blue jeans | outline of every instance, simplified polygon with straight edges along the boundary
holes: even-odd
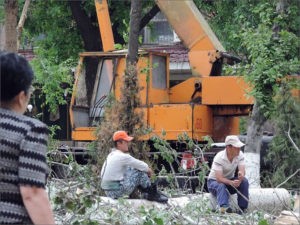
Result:
[[[236,188],[229,185],[226,185],[222,183],[217,182],[216,180],[210,179],[208,181],[208,189],[210,193],[217,197],[217,201],[219,206],[224,206],[228,207],[229,205],[229,195],[237,193],[238,206],[242,209],[246,209],[248,208],[249,194],[249,186],[248,179],[244,178],[241,183],[239,187]],[[231,180],[238,179],[236,178],[232,178]]]
[[[151,184],[150,178],[148,176],[146,172],[144,172],[128,167],[125,173],[124,178],[124,179],[120,181],[120,189],[116,190],[104,190],[106,195],[111,198],[116,199],[121,197],[128,196],[133,192],[136,187],[141,186],[142,188],[146,188],[150,186]]]

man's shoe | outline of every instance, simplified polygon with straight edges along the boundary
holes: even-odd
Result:
[[[233,210],[229,207],[221,207],[220,206],[219,211],[221,214],[229,213],[233,213]]]
[[[166,203],[168,202],[168,198],[163,194],[160,192],[156,192],[158,193],[148,195],[148,196],[147,200],[151,201],[155,201],[161,203]]]
[[[142,191],[142,198],[150,201],[154,201],[162,203],[167,203],[168,201],[168,197],[164,194],[161,192],[157,190],[157,188],[156,184],[151,184],[151,186],[147,188],[141,189]]]
[[[241,208],[237,210],[237,214],[242,215],[246,214],[247,213],[247,209]]]

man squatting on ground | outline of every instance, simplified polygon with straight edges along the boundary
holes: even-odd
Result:
[[[232,212],[232,210],[229,206],[229,198],[230,194],[237,193],[238,199],[238,205],[240,209],[239,213],[245,212],[248,207],[249,191],[249,185],[248,181],[245,177],[245,165],[243,152],[240,151],[240,148],[246,145],[240,141],[238,137],[234,135],[226,136],[225,143],[226,148],[218,153],[214,158],[212,165],[211,170],[208,177],[208,188],[209,192],[216,196],[219,208],[221,213]],[[235,177],[235,172],[238,167],[238,177]]]
[[[54,219],[47,194],[45,190],[46,174],[47,168],[46,157],[48,134],[48,129],[45,124],[35,119],[23,115],[26,110],[31,94],[31,85],[34,75],[32,70],[26,59],[14,53],[0,52],[1,101],[0,104],[0,198],[0,224],[54,224]]]
[[[102,167],[101,174],[101,187],[105,192],[108,197],[115,199],[131,195],[137,187],[142,193],[142,197],[146,199],[151,201],[155,201],[164,203],[168,201],[168,198],[157,190],[156,184],[151,184],[150,178],[153,173],[150,167],[144,162],[135,158],[128,154],[129,148],[129,144],[134,138],[130,136],[124,131],[116,131],[113,135],[113,139],[115,147],[111,149],[111,151],[108,156]]]

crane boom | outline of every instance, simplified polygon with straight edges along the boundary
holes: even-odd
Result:
[[[114,39],[112,30],[111,25],[110,17],[108,7],[107,1],[105,0],[95,0],[95,4],[98,21],[101,37],[102,41],[103,51],[105,52],[114,50]]]

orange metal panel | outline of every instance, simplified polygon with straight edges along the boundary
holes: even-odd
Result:
[[[201,83],[201,78],[197,77],[192,77],[183,82],[178,84],[171,88],[170,89],[170,103],[186,103],[191,101],[191,97],[194,91],[194,87],[196,83]],[[196,93],[198,94],[194,97],[201,97],[201,93]]]
[[[96,129],[95,127],[79,127],[81,128],[77,128],[72,131],[72,140],[77,141],[93,141],[97,139],[95,135]]]
[[[231,76],[219,76],[217,77],[204,77],[202,80],[202,103],[209,105],[236,105],[253,104],[253,98],[247,96],[247,92],[251,89],[241,77]]]
[[[149,109],[149,125],[153,130],[151,135],[156,134],[154,135],[162,136],[162,132],[165,131],[167,135],[163,137],[167,140],[177,140],[178,135],[184,133],[188,133],[189,137],[199,139],[206,135],[210,135],[212,131],[212,113],[210,109],[206,106],[186,104],[166,104],[162,105],[155,105]]]
[[[163,105],[155,105],[149,109],[149,126],[153,129],[153,133],[159,136],[162,136],[162,131],[166,131],[166,135],[164,138],[167,140],[176,140],[178,135],[186,131],[191,137],[192,129],[192,109],[190,105],[186,104],[165,104]]]
[[[202,140],[203,138],[203,136],[207,136],[207,135],[211,136],[212,135],[213,127],[213,122],[212,111],[210,107],[202,105],[194,105],[193,124],[193,139],[198,140]]]
[[[188,55],[189,55],[189,59],[191,67],[192,73],[193,75],[198,76],[206,77],[209,76],[213,65],[210,61],[210,51],[192,50],[194,51],[190,51]]]

